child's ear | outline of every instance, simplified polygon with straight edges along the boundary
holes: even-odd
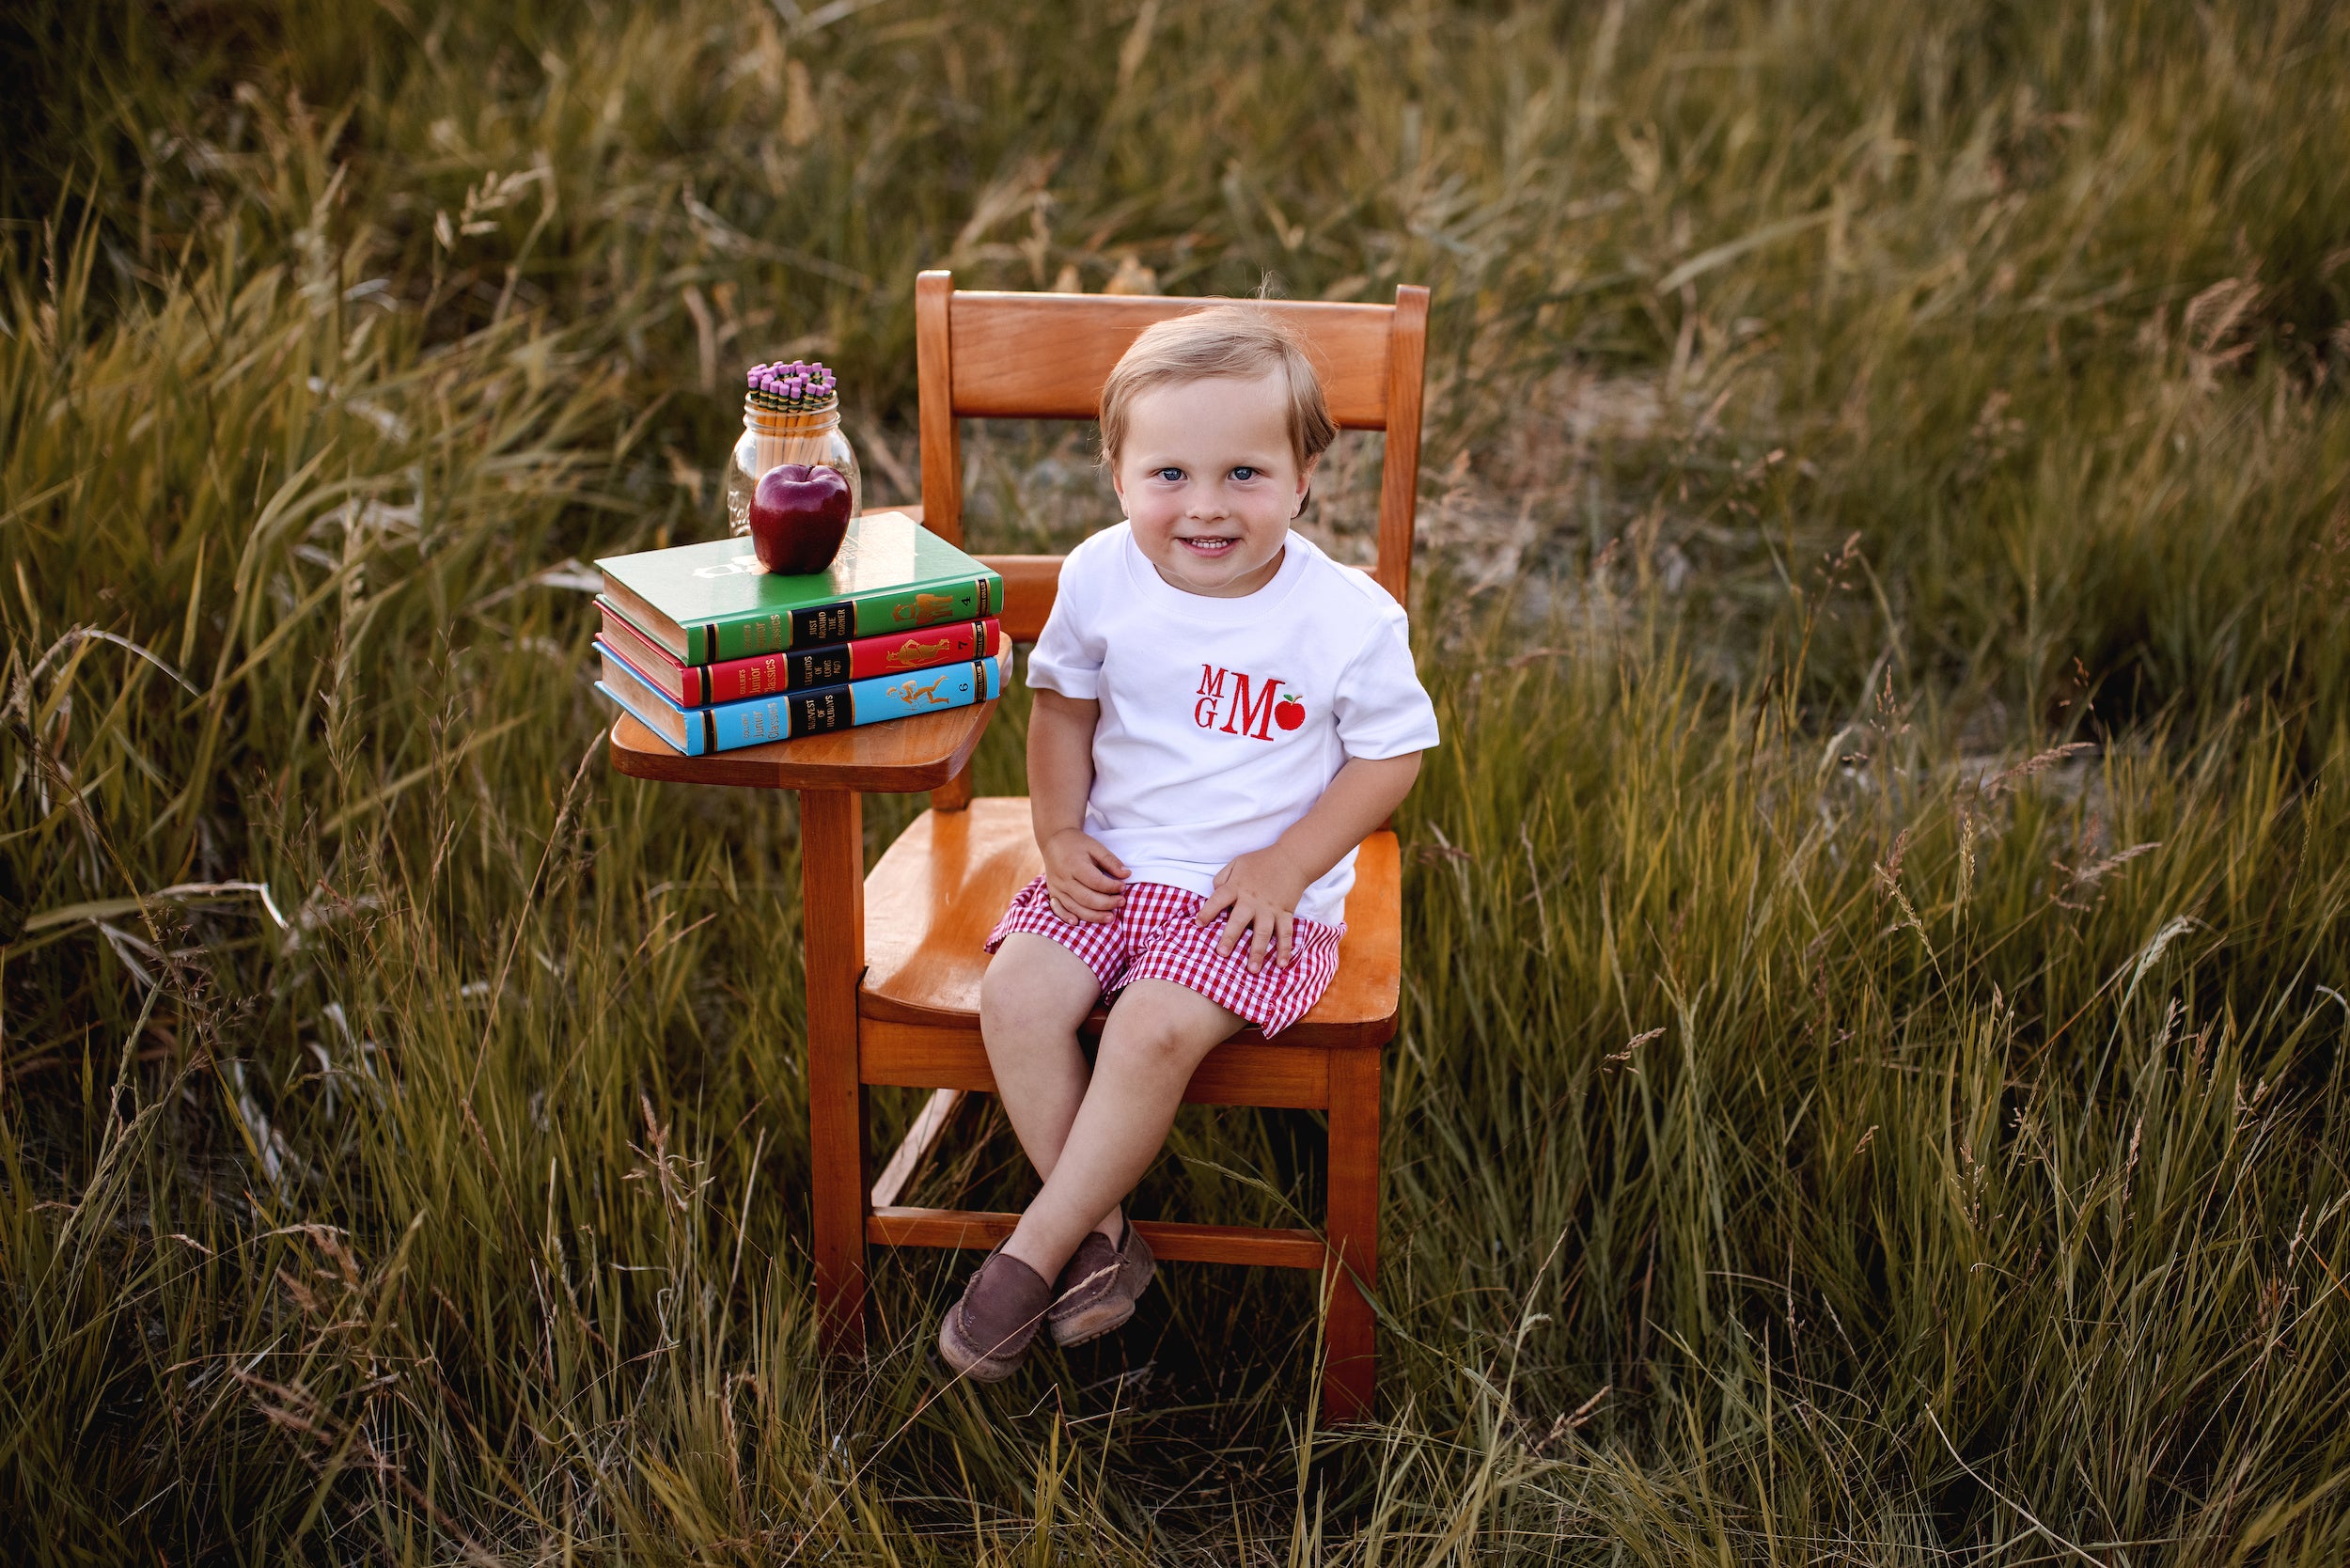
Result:
[[[1298,501],[1292,514],[1292,521],[1295,521],[1311,502],[1312,481],[1320,461],[1320,453],[1305,463],[1301,472]]]

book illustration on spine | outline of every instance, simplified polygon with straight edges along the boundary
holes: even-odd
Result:
[[[887,696],[905,704],[911,709],[919,710],[926,707],[949,705],[949,698],[939,696],[938,690],[944,676],[918,686],[915,679],[910,678],[897,684],[884,689]]]
[[[680,707],[600,637],[596,645],[603,666],[598,689],[682,753],[695,755],[812,735],[989,700],[1000,696],[1009,679],[1009,651],[941,666],[929,677],[878,677],[820,688],[692,709]]]
[[[919,668],[933,663],[943,662],[956,647],[956,637],[948,636],[931,641],[908,637],[884,655],[885,664],[891,669]],[[984,626],[996,626],[996,621],[976,623]]]
[[[919,624],[926,624],[945,618],[959,608],[956,595],[935,595],[917,591],[913,595],[911,604],[893,604],[890,612],[893,619]]]

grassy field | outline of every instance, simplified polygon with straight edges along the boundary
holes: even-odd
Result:
[[[2350,12],[2309,3],[1697,0],[1676,5],[1047,4],[25,0],[0,27],[0,1510],[15,1552],[47,1562],[2341,1563],[2350,1537]],[[911,274],[945,263],[969,284],[1384,299],[1401,280],[1435,290],[1416,636],[1448,736],[1404,811],[1409,972],[1388,1080],[1382,1424],[1313,1429],[1311,1292],[1287,1274],[1173,1267],[1127,1333],[985,1390],[938,1388],[924,1346],[966,1262],[920,1253],[880,1263],[870,1365],[816,1357],[808,1280],[794,824],[788,801],[635,785],[603,764],[581,561],[713,531],[741,366],[813,353],[839,367],[875,495],[914,493]],[[1186,1113],[1143,1212],[1237,1223],[1319,1210],[1310,1118]],[[1108,515],[1084,431],[988,429],[967,447],[983,548],[1070,541]],[[1016,1205],[1027,1179],[993,1111],[920,1190]],[[1376,447],[1349,437],[1313,525],[1337,550],[1365,550]],[[1022,705],[987,738],[982,790],[1017,791]],[[875,854],[913,807],[869,803]]]

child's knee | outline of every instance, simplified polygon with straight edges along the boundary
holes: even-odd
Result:
[[[1221,1021],[1203,1017],[1199,1009],[1152,1005],[1156,998],[1135,994],[1115,1011],[1100,1044],[1103,1061],[1120,1063],[1145,1074],[1180,1074],[1186,1077],[1227,1030]]]
[[[1004,1029],[1023,1030],[1043,1026],[1074,1027],[1098,998],[1100,989],[1082,961],[1047,939],[1015,933],[994,956],[982,978],[980,1014],[983,1033],[994,1035]]]

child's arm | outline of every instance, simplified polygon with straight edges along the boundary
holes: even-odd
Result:
[[[1307,887],[1324,874],[1394,811],[1416,779],[1421,754],[1414,752],[1380,760],[1348,760],[1312,808],[1270,847],[1238,856],[1215,875],[1214,890],[1197,914],[1200,925],[1230,910],[1217,942],[1219,951],[1232,951],[1245,938],[1249,945],[1246,965],[1251,973],[1261,970],[1269,952],[1281,968],[1291,964],[1295,904]]]
[[[1099,701],[1074,698],[1048,689],[1037,689],[1027,732],[1027,763],[1033,830],[1043,859],[1048,895],[1057,914],[1071,921],[1098,923],[1109,920],[1117,910],[1127,868],[1107,848],[1081,830],[1093,776],[1091,748],[1099,715]]]

